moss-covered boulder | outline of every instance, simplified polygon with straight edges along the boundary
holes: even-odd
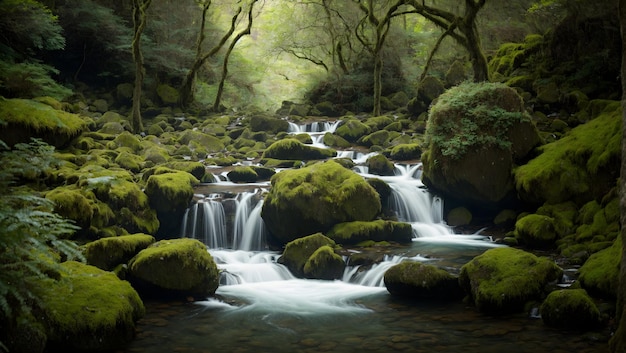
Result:
[[[196,297],[200,299],[205,298],[214,294],[219,284],[219,272],[215,262],[204,244],[197,240],[188,238],[161,240],[140,251],[129,263],[129,276],[133,284],[143,295],[161,297]]]
[[[87,127],[86,121],[78,115],[60,110],[54,109],[51,105],[33,100],[21,99],[7,99],[0,97],[0,116],[7,124],[0,129],[0,139],[10,146],[20,143],[25,143],[30,142],[31,137],[40,138],[46,142],[56,147],[64,147],[74,138],[81,134]]]
[[[143,234],[134,234],[115,237],[104,238],[85,244],[83,250],[84,255],[88,263],[101,269],[109,271],[114,269],[118,264],[125,264],[139,252],[155,242],[154,236]]]
[[[348,120],[336,129],[335,134],[349,142],[355,142],[364,136],[368,135],[373,130],[369,126],[356,119]]]
[[[395,296],[413,299],[432,299],[441,300],[458,299],[464,295],[457,278],[446,271],[435,266],[412,261],[406,261],[389,268],[384,275],[384,282],[389,293]]]
[[[359,139],[358,142],[361,145],[368,147],[375,146],[379,146],[386,147],[392,135],[389,131],[385,130],[378,130],[374,132]]]
[[[159,84],[156,89],[156,93],[163,104],[168,105],[174,105],[178,104],[179,98],[179,91],[175,88],[167,84]]]
[[[76,262],[66,262],[61,265],[64,271],[60,280],[47,282],[41,289],[41,304],[43,321],[48,339],[48,350],[53,351],[111,351],[120,349],[135,336],[135,322],[144,315],[145,310],[142,301],[137,293],[128,282],[120,280],[115,274],[91,266]]]
[[[73,185],[70,186],[58,187],[46,193],[45,198],[52,201],[54,204],[54,211],[65,218],[75,221],[78,226],[84,229],[89,228],[94,217],[95,199],[94,194],[86,190],[83,190]]]
[[[476,204],[483,208],[496,205],[515,193],[512,175],[515,162],[525,157],[541,140],[535,126],[525,108],[522,99],[515,90],[502,84],[490,83],[465,83],[450,89],[440,97],[430,111],[426,136],[427,140],[427,148],[422,156],[424,170],[421,178],[428,187],[451,199],[461,200],[465,204]]]
[[[590,105],[590,114],[594,119],[569,131],[563,138],[540,147],[541,154],[524,165],[517,168],[514,172],[516,188],[522,200],[539,204],[547,202],[556,204],[571,200],[582,203],[599,195],[604,195],[615,185],[615,181],[619,175],[619,167],[621,139],[621,107],[619,101],[593,101]]]
[[[237,166],[232,170],[227,173],[227,176],[231,182],[238,182],[249,183],[257,181],[259,177],[255,170],[249,166]]]
[[[546,258],[538,257],[522,250],[502,247],[488,250],[475,258],[461,268],[459,282],[477,308],[482,312],[495,314],[515,312],[522,310],[526,302],[542,299],[545,294],[545,288],[549,283],[560,279],[563,271],[552,261]]]
[[[619,280],[620,264],[622,256],[622,241],[620,236],[614,242],[612,246],[597,252],[591,255],[579,270],[579,282],[582,288],[593,294],[607,298],[616,298],[619,284]]]
[[[341,148],[347,148],[351,146],[351,143],[346,140],[340,136],[334,134],[329,132],[328,132],[324,135],[323,139],[323,143],[328,146],[332,147]]]
[[[276,118],[259,115],[255,115],[250,118],[250,128],[254,131],[262,131],[269,132],[275,134],[288,131],[289,126],[289,122],[285,120]]]
[[[447,224],[453,227],[468,225],[471,223],[473,216],[470,210],[464,207],[455,207],[448,212],[447,217]]]
[[[410,143],[408,144],[399,144],[393,147],[390,152],[389,157],[394,160],[398,160],[402,161],[407,160],[415,160],[420,159],[422,154],[422,150],[421,146],[417,143]]]
[[[425,112],[427,112],[429,107],[433,101],[442,94],[445,90],[444,84],[437,78],[433,76],[426,76],[418,85],[416,97],[410,100],[407,105],[408,111],[416,117]]]
[[[384,176],[390,176],[394,175],[395,171],[395,167],[393,163],[387,159],[388,158],[381,154],[377,154],[370,157],[366,160],[366,165],[370,174],[374,174]]]
[[[180,135],[179,140],[180,143],[188,146],[192,150],[197,150],[203,153],[213,153],[221,151],[225,148],[224,142],[217,137],[211,134],[207,134],[200,131],[189,129],[191,130],[186,130]]]
[[[271,188],[266,196],[262,210],[262,217],[274,240],[281,244],[306,235],[329,230],[333,226],[338,223],[353,221],[371,221],[381,212],[381,204],[378,194],[375,189],[366,182],[363,177],[331,160],[323,163],[317,163],[307,167],[296,170],[286,170],[271,177]]]
[[[519,219],[515,224],[515,236],[519,242],[534,248],[549,248],[554,247],[557,236],[554,225],[554,219],[544,215],[534,214],[530,214]]]
[[[276,142],[269,146],[264,152],[262,158],[267,159],[294,160],[313,160],[326,159],[334,157],[337,155],[336,151],[332,149],[324,149],[311,146],[304,144],[296,139],[288,138]]]
[[[356,221],[340,223],[332,227],[326,234],[330,238],[340,244],[357,244],[361,242],[369,240],[376,241],[389,241],[403,243],[410,243],[412,239],[412,228],[410,224],[402,222],[379,220],[373,221]]]
[[[305,277],[309,278],[327,280],[333,280],[342,278],[346,265],[342,257],[334,251],[333,247],[329,245],[325,245],[318,248],[307,260],[303,268],[303,273]]]
[[[547,296],[540,309],[542,321],[549,326],[560,328],[580,330],[590,329],[599,325],[600,321],[600,313],[598,308],[592,299],[584,289],[565,289],[552,292]]]
[[[315,252],[322,247],[327,246],[334,248],[336,244],[333,240],[325,236],[321,233],[316,233],[296,239],[287,243],[282,255],[278,260],[278,262],[286,266],[293,275],[300,277],[305,277],[304,267]],[[309,264],[309,273],[311,272],[312,266],[314,264]],[[329,254],[321,255],[322,256],[326,256]]]

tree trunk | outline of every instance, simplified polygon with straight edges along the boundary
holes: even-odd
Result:
[[[373,115],[378,117],[381,113],[381,107],[382,85],[382,75],[383,67],[382,50],[378,50],[375,54],[374,71],[374,98]]]
[[[626,0],[619,0],[619,8],[620,26],[622,38],[622,58],[621,71],[622,93],[622,141],[621,158],[620,197],[620,208],[621,214],[620,218],[621,224],[622,254],[619,281],[619,286],[617,302],[616,321],[618,325],[617,329],[610,342],[610,350],[615,353],[622,352],[626,352],[626,251]]]
[[[132,43],[132,53],[135,66],[135,77],[132,101],[131,125],[134,133],[138,133],[142,131],[143,127],[140,107],[141,103],[142,87],[145,74],[143,55],[141,49],[141,37],[146,24],[146,11],[150,5],[151,0],[133,0],[133,13],[134,35]]]

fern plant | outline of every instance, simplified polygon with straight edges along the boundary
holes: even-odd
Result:
[[[56,161],[53,155],[54,148],[36,139],[28,144],[17,144],[11,149],[0,139],[0,206],[0,318],[13,321],[20,313],[30,311],[30,306],[37,299],[36,282],[49,278],[58,278],[61,270],[59,264],[60,258],[85,260],[76,244],[64,239],[79,228],[69,221],[54,213],[52,203],[27,186],[17,184],[39,179]]]

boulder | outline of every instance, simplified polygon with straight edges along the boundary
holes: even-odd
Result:
[[[257,181],[259,177],[255,170],[251,167],[247,166],[238,166],[234,168],[234,169],[227,173],[227,177],[228,177],[230,181],[235,182],[251,183]]]
[[[467,208],[463,207],[456,207],[451,210],[447,215],[447,224],[453,227],[460,226],[468,225],[471,223],[473,216],[471,212]]]
[[[317,233],[296,239],[287,243],[282,255],[278,260],[278,262],[286,266],[292,274],[298,277],[305,277],[305,266],[314,253],[319,249],[325,246],[332,248],[336,245],[334,241],[320,233]],[[316,266],[313,264],[309,264],[308,273],[313,275],[312,271]],[[317,254],[321,256],[328,257],[328,254]]]
[[[265,198],[261,215],[273,239],[279,244],[283,244],[300,237],[318,232],[325,232],[338,223],[354,221],[371,221],[381,212],[381,204],[379,196],[375,189],[367,183],[363,177],[343,167],[338,163],[331,160],[321,163],[317,163],[307,167],[295,170],[287,170],[274,175],[271,179],[271,187]]]
[[[388,158],[381,154],[376,154],[376,155],[369,157],[366,162],[366,165],[368,168],[369,173],[384,176],[393,176],[395,172],[395,167],[393,163],[387,159]]]
[[[444,84],[437,78],[433,76],[426,76],[418,85],[416,97],[410,100],[407,105],[408,111],[416,117],[425,112],[427,112],[429,107],[434,100],[442,94],[445,90]]]
[[[503,247],[488,250],[475,258],[461,268],[459,283],[469,296],[472,301],[481,312],[495,314],[516,312],[522,310],[528,301],[543,299],[545,288],[549,283],[560,279],[563,271],[552,261],[518,249]]]
[[[219,284],[219,272],[215,262],[204,244],[195,239],[181,238],[182,239],[161,240],[140,251],[129,263],[129,276],[133,285],[144,295],[164,298],[175,297],[197,297],[203,299],[214,294]]]
[[[276,142],[269,146],[264,152],[262,158],[267,159],[294,160],[315,160],[331,158],[337,155],[336,151],[332,149],[324,149],[311,146],[304,144],[296,139],[288,138]]]
[[[411,143],[407,144],[399,144],[393,147],[390,152],[390,158],[394,160],[415,160],[420,159],[422,154],[422,150],[420,144],[416,143]]]
[[[135,322],[144,315],[145,311],[142,301],[137,293],[128,282],[120,280],[115,274],[81,263],[70,261],[60,265],[65,269],[61,280],[49,282],[41,288],[41,304],[43,321],[48,339],[48,350],[53,351],[111,351],[122,348],[135,336]]]
[[[595,295],[612,299],[616,298],[619,284],[619,280],[620,264],[622,256],[622,241],[620,236],[614,242],[612,246],[597,252],[591,255],[579,270],[579,282],[582,288]]]
[[[518,219],[515,225],[515,236],[518,240],[520,242],[532,248],[549,248],[554,247],[557,236],[554,225],[554,219],[545,215],[531,214]]]
[[[350,119],[344,123],[336,129],[335,134],[349,142],[354,143],[362,137],[367,135],[371,132],[371,128],[367,125],[356,119]]]
[[[443,300],[458,299],[462,297],[463,293],[459,285],[458,279],[446,271],[437,267],[413,261],[406,261],[389,268],[384,275],[384,282],[389,293],[395,296],[413,299],[430,299]]]
[[[92,265],[104,270],[109,271],[113,270],[118,265],[125,264],[139,252],[155,242],[154,236],[143,234],[134,234],[115,237],[102,238],[84,245],[83,250],[84,255],[89,265]]]
[[[273,133],[275,134],[280,132],[284,132],[288,131],[289,126],[289,122],[285,120],[264,116],[256,115],[250,118],[250,128],[254,131],[263,131]]]
[[[341,279],[346,266],[345,262],[341,256],[335,253],[334,249],[329,245],[323,245],[316,250],[307,260],[303,268],[303,273],[305,277],[315,279],[330,280]]]
[[[465,83],[450,89],[439,97],[436,104],[430,110],[426,136],[428,144],[422,157],[424,170],[422,177],[424,184],[448,198],[459,200],[466,205],[480,205],[481,208],[494,207],[515,194],[512,172],[516,161],[523,159],[541,140],[536,128],[524,106],[523,100],[515,90],[502,84],[492,83]]]
[[[402,243],[410,243],[413,237],[411,225],[407,223],[381,220],[373,221],[356,221],[340,223],[335,225],[325,234],[339,244],[357,244],[366,240],[379,241],[392,241]]]
[[[592,299],[584,289],[565,289],[552,292],[547,296],[540,309],[542,319],[545,324],[553,327],[579,330],[590,329],[598,326],[600,322],[600,313],[598,308]]]

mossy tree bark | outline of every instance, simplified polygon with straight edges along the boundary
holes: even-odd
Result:
[[[196,52],[195,59],[191,67],[188,71],[179,90],[179,98],[181,107],[186,108],[194,101],[194,90],[197,73],[205,62],[216,54],[225,44],[235,31],[237,20],[242,10],[240,6],[231,19],[231,25],[229,29],[215,46],[208,51],[204,52],[203,53],[202,48],[205,37],[206,17],[211,4],[211,0],[207,0],[202,3],[203,9],[202,18],[198,35],[196,42]]]
[[[620,272],[616,320],[618,326],[615,333],[610,342],[610,348],[612,352],[626,352],[626,244],[626,148],[626,0],[619,0],[619,8],[620,26],[622,38],[622,58],[621,71],[622,93],[622,148],[621,167],[620,190],[621,229],[622,245],[622,255]]]
[[[250,4],[247,14],[248,20],[247,27],[237,34],[229,46],[225,55],[223,62],[222,69],[222,73],[216,96],[213,107],[213,111],[219,111],[225,82],[228,74],[228,66],[229,58],[235,46],[241,38],[247,35],[250,35],[253,22],[253,16],[252,16],[254,5],[258,0],[253,0]]]
[[[143,55],[141,49],[141,37],[146,25],[146,11],[149,7],[151,3],[151,0],[133,0],[133,15],[134,35],[132,43],[132,50],[133,60],[135,64],[135,77],[132,101],[132,108],[131,123],[133,132],[138,133],[142,131],[143,127],[140,108],[141,101],[142,87],[145,74],[144,61]]]

